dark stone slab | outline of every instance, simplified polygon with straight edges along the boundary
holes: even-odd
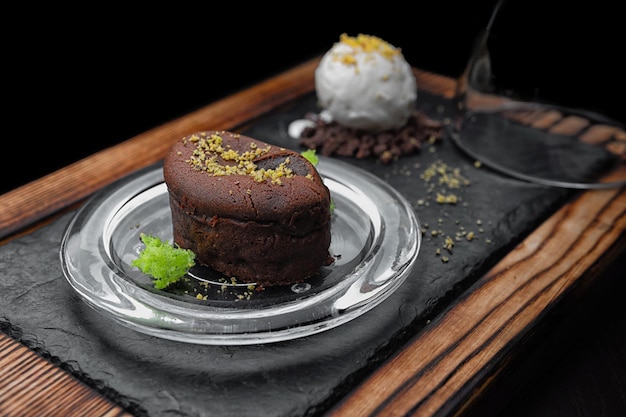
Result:
[[[208,346],[180,343],[148,336],[123,327],[89,308],[73,291],[63,276],[59,259],[60,242],[71,213],[29,235],[14,240],[0,248],[0,322],[2,329],[71,370],[74,374],[138,415],[161,416],[318,416],[341,398],[413,335],[428,326],[428,322],[509,250],[559,207],[572,192],[534,185],[503,177],[483,168],[477,168],[445,138],[440,143],[425,146],[420,154],[403,158],[390,166],[371,160],[344,159],[386,180],[403,194],[413,206],[425,229],[420,255],[410,277],[387,300],[364,315],[335,329],[293,341],[247,346]],[[245,130],[246,134],[279,145],[298,149],[298,143],[286,135],[289,122],[316,108],[314,96],[308,96],[289,107],[278,110]],[[441,190],[456,193],[461,200],[456,205],[435,203],[434,196],[443,186],[432,187],[421,176],[425,169],[438,161],[457,169],[471,184],[456,190]],[[420,106],[432,117],[442,121],[452,117],[452,102],[420,92]],[[443,248],[445,236],[455,237],[461,236],[450,253]],[[466,239],[462,232],[475,232],[474,240]]]

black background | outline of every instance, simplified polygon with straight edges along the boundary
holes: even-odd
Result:
[[[7,37],[4,63],[5,149],[0,175],[0,192],[4,192],[82,158],[279,73],[328,50],[343,31],[351,35],[363,33],[379,36],[401,49],[412,66],[457,78],[464,68],[478,34],[485,28],[497,0],[468,1],[441,0],[415,3],[383,2],[372,5],[352,4],[344,10],[338,4],[306,3],[278,6],[263,3],[247,5],[237,3],[198,7],[166,6],[141,9],[95,5],[85,9],[46,6],[15,12],[10,18],[15,28]],[[561,0],[529,1],[508,0],[498,27],[500,36],[501,79],[520,87],[538,86],[548,95],[598,110],[620,120],[623,84],[619,78],[623,35],[619,29],[617,8],[599,4],[574,6]]]

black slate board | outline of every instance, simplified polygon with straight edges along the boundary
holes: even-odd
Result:
[[[424,238],[416,265],[404,284],[382,304],[360,317],[335,329],[293,341],[247,346],[203,346],[163,340],[125,328],[89,308],[73,291],[63,276],[58,254],[63,232],[73,213],[68,214],[29,235],[14,240],[0,248],[0,328],[47,356],[137,415],[156,416],[319,416],[341,398],[412,336],[427,326],[430,319],[448,305],[466,288],[568,199],[572,192],[534,185],[503,177],[483,168],[477,168],[445,138],[434,145],[426,145],[420,154],[403,158],[389,166],[374,160],[343,159],[384,179],[396,188],[413,204],[424,229]],[[287,135],[288,123],[315,109],[315,98],[312,94],[257,121],[243,132],[276,145],[299,149],[298,143]],[[434,203],[435,191],[419,175],[436,160],[458,169],[472,184],[453,191],[463,200],[455,205]],[[420,108],[435,119],[445,121],[453,117],[453,102],[419,91]],[[452,254],[443,249],[444,237],[464,232],[475,232],[474,240],[461,239],[455,243]],[[442,255],[448,256],[448,262],[442,262]],[[433,237],[433,229],[442,232]]]

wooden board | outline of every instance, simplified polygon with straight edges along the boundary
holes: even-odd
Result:
[[[369,415],[461,415],[516,357],[518,344],[530,335],[542,320],[583,288],[591,285],[607,263],[624,250],[623,242],[626,226],[626,192],[623,188],[583,192],[557,211],[418,334],[331,411],[333,416]],[[5,244],[18,237],[29,233],[78,205],[91,194],[125,175],[159,161],[173,142],[185,134],[207,128],[206,121],[211,120],[210,128],[241,129],[259,117],[313,89],[313,72],[318,60],[312,60],[275,77],[89,157],[32,183],[0,196],[0,243]],[[76,415],[119,413],[121,408],[104,400],[102,396],[4,334],[0,332],[0,411],[9,415],[29,415],[42,397],[53,398],[48,404],[52,408],[72,403]],[[422,71],[416,71],[420,88],[444,97],[453,97],[456,85],[454,80]],[[626,178],[626,171],[614,172],[615,178]]]

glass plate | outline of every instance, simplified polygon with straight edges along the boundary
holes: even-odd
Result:
[[[321,157],[318,169],[330,191],[336,206],[332,216],[330,253],[337,259],[331,266],[322,268],[320,276],[304,283],[288,286],[257,288],[253,285],[237,284],[205,267],[195,267],[178,283],[165,290],[155,290],[151,278],[130,265],[144,247],[139,233],[146,233],[172,242],[171,219],[167,189],[162,176],[162,163],[144,169],[101,190],[82,206],[69,223],[62,240],[60,254],[63,272],[69,283],[88,305],[103,314],[134,330],[161,338],[197,344],[236,345],[277,342],[315,334],[341,325],[367,312],[391,295],[406,279],[418,255],[421,243],[419,222],[410,204],[392,187],[374,175],[344,162]]]

